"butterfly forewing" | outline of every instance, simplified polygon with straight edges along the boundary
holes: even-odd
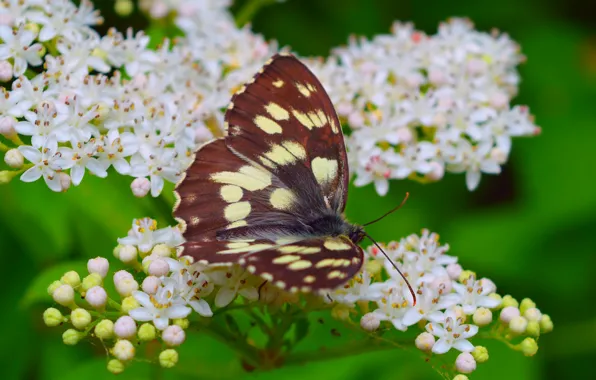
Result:
[[[226,114],[227,137],[208,143],[197,152],[195,160],[176,190],[179,198],[174,214],[185,226],[184,253],[208,264],[241,264],[250,271],[282,288],[305,291],[335,288],[349,280],[362,267],[362,250],[345,235],[327,231],[318,221],[329,217],[341,219],[347,196],[348,168],[341,127],[329,97],[316,77],[292,55],[275,55],[255,77],[234,96]]]

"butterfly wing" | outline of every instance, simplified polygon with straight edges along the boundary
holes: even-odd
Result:
[[[307,205],[310,210],[322,201],[325,206],[339,213],[343,212],[346,203],[349,174],[348,164],[340,122],[330,99],[320,82],[308,68],[292,55],[286,54],[278,54],[272,58],[252,80],[234,96],[225,117],[228,134],[225,144],[248,159],[263,165],[272,171],[284,184],[298,192],[298,198],[308,200]],[[294,210],[298,215],[307,210]]]

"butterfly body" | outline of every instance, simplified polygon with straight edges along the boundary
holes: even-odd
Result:
[[[227,136],[204,145],[196,154],[195,160],[176,189],[178,200],[174,213],[184,228],[184,253],[205,264],[218,265],[240,264],[253,273],[281,288],[293,291],[311,291],[332,289],[345,283],[361,269],[363,261],[362,249],[357,245],[364,236],[363,227],[348,222],[343,215],[346,202],[349,173],[341,126],[329,97],[320,83],[307,67],[290,54],[280,54],[273,57],[251,81],[234,95],[225,117]]]

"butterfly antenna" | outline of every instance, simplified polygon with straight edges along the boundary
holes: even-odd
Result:
[[[413,298],[413,306],[417,305],[416,304],[416,296],[414,291],[412,287],[409,282],[404,275],[393,261],[388,256],[378,243],[369,235],[365,232],[364,231],[364,235],[374,243],[378,249],[382,252],[385,257],[392,265],[397,271],[405,282]]]
[[[366,226],[377,222],[394,212],[398,210],[404,205],[407,200],[409,196],[409,192],[406,192],[406,194],[404,198],[400,204],[396,207],[386,213],[380,217],[372,221],[362,225],[362,226]]]

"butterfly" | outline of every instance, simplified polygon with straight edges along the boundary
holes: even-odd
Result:
[[[343,216],[348,194],[349,168],[341,125],[330,98],[315,75],[293,55],[281,53],[272,57],[254,77],[233,96],[224,118],[227,136],[207,143],[196,152],[195,160],[176,187],[177,200],[173,214],[183,227],[183,254],[192,256],[200,263],[214,265],[239,264],[254,274],[282,289],[293,292],[304,292],[330,290],[347,282],[360,271],[364,260],[363,250],[357,245],[366,235],[362,226],[349,223]]]

